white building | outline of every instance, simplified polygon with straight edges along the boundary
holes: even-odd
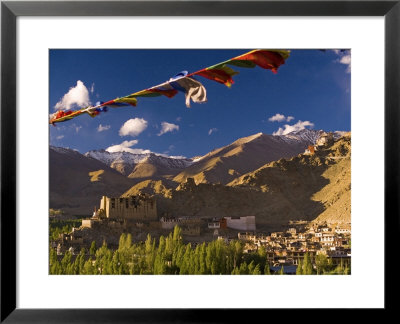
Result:
[[[335,237],[333,234],[324,234],[321,238],[321,243],[326,246],[332,246],[334,245]]]
[[[351,230],[350,229],[342,228],[336,228],[335,231],[337,234],[350,234],[351,232]]]
[[[211,229],[219,229],[220,227],[220,222],[216,221],[214,222],[209,222],[208,224],[208,228]]]
[[[256,229],[255,216],[243,216],[241,217],[225,217],[225,218],[227,222],[227,227],[233,229],[241,230],[246,231],[255,231]]]

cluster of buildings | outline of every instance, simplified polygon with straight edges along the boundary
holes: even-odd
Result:
[[[255,231],[256,227],[255,216],[227,217],[218,218],[212,217],[201,217],[188,216],[184,217],[171,218],[163,217],[160,219],[161,227],[163,229],[173,229],[177,225],[182,228],[183,231],[186,228],[197,228],[199,234],[205,230],[214,230],[215,233],[218,233],[218,230],[231,229],[246,231]]]
[[[61,234],[58,240],[52,243],[53,248],[57,248],[58,254],[62,254],[67,250],[74,252],[79,253],[80,247],[89,246],[93,240],[100,243],[104,240],[112,246],[118,244],[118,239],[121,234],[125,232],[129,232],[133,233],[144,232],[154,235],[170,232],[177,224],[181,229],[183,235],[188,238],[188,241],[197,241],[203,239],[205,235],[210,239],[217,238],[220,233],[224,233],[230,229],[240,231],[256,231],[256,223],[255,216],[227,217],[218,218],[212,217],[199,217],[193,216],[171,217],[164,216],[159,219],[157,213],[157,205],[155,197],[147,194],[140,194],[135,196],[112,198],[104,196],[101,199],[99,208],[96,207],[91,218],[83,219],[80,228],[73,228],[71,232],[67,234]]]
[[[203,230],[210,229],[215,230],[228,228],[245,231],[256,231],[256,225],[255,216],[227,217],[220,218],[210,217],[183,216],[181,217],[162,217],[158,220],[157,211],[156,197],[145,194],[138,194],[140,195],[120,198],[110,198],[106,196],[101,197],[100,208],[95,210],[91,218],[82,220],[82,228],[93,228],[100,225],[115,226],[119,224],[126,229],[133,226],[138,227],[147,227],[158,228],[162,230],[172,230],[177,224],[181,227],[184,234],[191,235],[200,235]]]
[[[283,231],[266,233],[256,231],[256,216],[228,217],[197,217],[193,216],[171,217],[162,217],[158,219],[156,201],[154,197],[145,194],[122,198],[111,198],[103,196],[100,202],[100,208],[95,210],[92,217],[88,219],[83,219],[80,228],[73,228],[69,234],[61,234],[58,240],[51,243],[53,248],[57,249],[57,254],[62,255],[67,249],[74,254],[78,254],[82,246],[88,247],[93,240],[101,242],[105,239],[109,243],[117,246],[120,235],[125,232],[159,234],[170,232],[177,224],[181,229],[183,234],[189,241],[193,242],[216,238],[228,241],[238,239],[244,242],[245,253],[257,251],[261,247],[265,248],[267,259],[271,267],[280,267],[284,265],[285,269],[295,269],[307,252],[310,256],[313,263],[318,254],[324,254],[331,260],[333,265],[341,264],[345,266],[350,264],[351,254],[350,244],[351,234],[351,224],[338,224],[316,223],[304,221],[293,221],[288,224]]]
[[[330,133],[323,132],[318,139],[315,144],[316,145],[309,145],[305,151],[304,154],[310,155],[314,155],[316,151],[317,151],[322,147],[331,145],[334,141],[333,135],[334,134]]]
[[[351,235],[351,224],[335,224],[304,222],[291,222],[285,231],[268,233],[242,232],[238,232],[238,239],[245,243],[245,251],[249,252],[258,250],[262,245],[265,249],[267,254],[267,258],[270,264],[275,266],[284,265],[288,266],[293,265],[298,265],[307,252],[310,256],[313,263],[317,255],[322,253],[332,260],[333,265],[341,264],[345,266],[350,264],[351,256],[351,249],[350,245]],[[220,236],[219,239],[228,239]]]

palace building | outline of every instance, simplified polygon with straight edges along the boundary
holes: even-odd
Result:
[[[139,194],[139,195],[127,197],[119,198],[111,198],[106,196],[102,196],[100,203],[100,209],[94,212],[93,218],[122,219],[128,220],[153,221],[158,219],[157,214],[157,209],[155,197],[144,194]]]

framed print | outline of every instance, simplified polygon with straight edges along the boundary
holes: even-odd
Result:
[[[120,2],[2,1],[1,130],[2,173],[1,224],[1,320],[7,322],[152,322],[222,322],[240,312],[285,308],[391,308],[393,302],[388,296],[392,286],[385,284],[395,276],[388,269],[389,256],[395,253],[391,239],[398,234],[398,216],[399,30],[399,1],[254,1],[130,1]],[[313,300],[316,286],[331,291],[327,300]],[[302,291],[302,298],[287,298],[288,291]],[[368,291],[361,293],[368,281]]]

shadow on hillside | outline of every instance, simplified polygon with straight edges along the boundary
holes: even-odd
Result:
[[[159,215],[167,214],[175,217],[183,216],[234,217],[252,215],[256,216],[258,228],[287,224],[288,220],[305,220],[310,221],[314,219],[325,210],[323,203],[312,199],[313,195],[329,184],[329,180],[322,175],[330,166],[331,162],[322,157],[316,156],[299,156],[288,160],[282,160],[272,163],[267,167],[242,179],[242,183],[229,186],[218,184],[201,184],[187,183],[183,190],[173,191],[171,199],[159,196],[158,201]]]

